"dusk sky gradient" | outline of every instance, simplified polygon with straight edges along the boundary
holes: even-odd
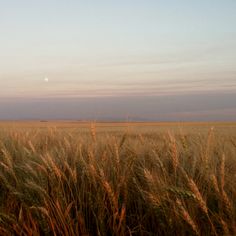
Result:
[[[197,1],[181,0],[150,0],[144,1],[138,0],[114,1],[44,0],[38,1],[14,0],[0,1],[0,119],[124,119],[129,116],[134,119],[157,120],[236,120],[236,0],[201,0]]]

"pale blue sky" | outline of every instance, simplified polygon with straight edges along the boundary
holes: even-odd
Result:
[[[0,1],[0,105],[8,100],[21,99],[28,102],[34,99],[68,99],[92,97],[115,97],[174,96],[185,95],[232,94],[236,93],[236,0],[200,0],[196,1],[182,0],[132,0],[111,1],[47,0],[36,1],[16,0]],[[139,112],[132,115],[142,116],[142,108]],[[50,82],[43,81],[46,76]]]

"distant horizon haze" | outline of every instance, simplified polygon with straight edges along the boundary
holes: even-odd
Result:
[[[142,96],[104,97],[78,98],[57,98],[35,99],[23,99],[0,101],[0,108],[1,112],[0,116],[0,120],[65,120],[106,120],[123,121],[127,120],[140,121],[236,121],[236,107],[235,109],[236,93],[213,94],[200,94],[154,96]]]

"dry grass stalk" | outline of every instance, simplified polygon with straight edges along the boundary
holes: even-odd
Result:
[[[221,159],[220,168],[220,188],[223,204],[224,202],[224,206],[228,213],[229,214],[231,215],[232,211],[232,205],[229,199],[227,194],[224,189],[225,185],[225,155],[223,154]]]
[[[194,179],[189,178],[188,183],[191,190],[194,194],[199,205],[199,206],[206,215],[208,215],[208,209],[206,203],[203,198],[196,184],[193,180]]]
[[[231,203],[228,197],[228,196],[224,190],[223,190],[222,194],[222,198],[224,205],[224,207],[227,211],[229,215],[231,215],[233,211],[233,208]]]
[[[192,192],[194,193],[196,201],[197,201],[200,208],[207,216],[208,214],[208,209],[206,203],[203,198],[196,184],[193,179],[188,176],[186,172],[182,169],[182,172],[184,176],[187,181],[189,187]]]
[[[58,167],[54,161],[52,157],[48,152],[45,157],[45,159],[50,167],[52,168],[56,176],[60,179],[61,179],[63,175],[62,171]]]
[[[139,136],[139,139],[142,145],[146,144],[145,143],[145,142],[144,138],[142,134],[137,135]]]
[[[96,127],[95,123],[91,123],[90,129],[91,135],[93,139],[94,143],[96,140]]]
[[[204,159],[206,167],[208,167],[209,162],[209,158],[210,154],[211,146],[213,140],[212,139],[213,137],[214,127],[211,127],[208,132],[207,140],[206,145],[204,158],[206,159]]]
[[[196,235],[200,235],[199,231],[197,226],[191,217],[188,212],[184,207],[179,199],[177,199],[176,202],[179,209],[182,217],[185,222],[191,227],[193,231]]]
[[[148,184],[152,190],[155,186],[155,182],[153,176],[149,170],[145,168],[143,172],[144,172],[144,175]]]
[[[36,153],[36,150],[34,146],[31,141],[30,139],[28,142],[28,144],[29,146],[33,152],[34,153]]]
[[[211,179],[213,186],[214,189],[217,194],[220,195],[220,192],[217,179],[215,175],[213,173],[211,176]]]
[[[147,201],[151,203],[151,205],[153,205],[155,207],[159,207],[161,203],[161,202],[160,198],[155,194],[150,192],[144,192],[145,197],[149,200]]]
[[[121,210],[119,218],[118,228],[118,232],[119,232],[122,226],[122,224],[125,220],[126,216],[126,208],[125,204],[123,204]]]
[[[118,203],[116,195],[113,191],[111,185],[107,182],[109,181],[103,180],[102,179],[102,184],[110,200],[111,206],[112,208],[113,206],[116,212],[118,211]]]
[[[176,177],[177,166],[178,168],[179,162],[178,152],[177,148],[176,141],[173,135],[169,133],[168,134],[170,139],[171,145],[171,151],[172,163],[175,175]]]
[[[225,236],[230,236],[229,228],[228,227],[226,222],[221,218],[220,221],[223,231],[223,232]]]
[[[119,148],[116,142],[114,142],[114,146],[115,156],[116,166],[119,172],[120,160],[120,155]]]
[[[225,155],[223,154],[221,159],[220,168],[220,187],[222,193],[224,191],[225,179]]]

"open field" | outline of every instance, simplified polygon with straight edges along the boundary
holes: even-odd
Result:
[[[214,127],[216,132],[221,135],[224,134],[228,135],[232,135],[236,133],[236,122],[96,122],[96,132],[110,132],[114,131],[119,133],[128,131],[127,129],[135,133],[161,133],[169,131],[176,133],[178,133],[182,131],[188,133],[207,133],[210,128]],[[91,122],[71,121],[0,121],[0,129],[11,130],[46,130],[46,132],[48,128],[55,128],[59,131],[64,131],[76,133],[83,133],[90,132]]]
[[[140,123],[97,123],[60,121],[41,122],[30,121],[26,122],[0,122],[0,235],[154,235],[236,235],[236,123]]]

